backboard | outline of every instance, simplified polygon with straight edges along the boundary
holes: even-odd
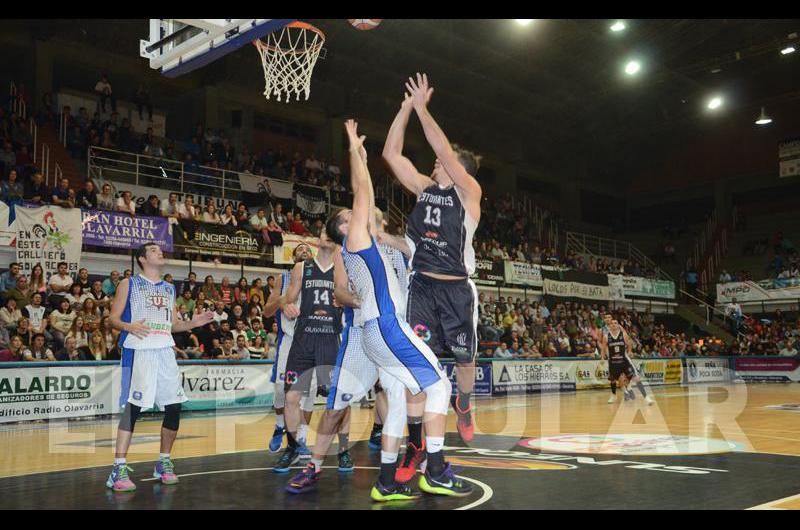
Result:
[[[140,55],[150,60],[150,67],[158,70],[166,77],[174,78],[206,65],[235,50],[294,21],[293,19],[150,19],[150,38],[140,40]]]

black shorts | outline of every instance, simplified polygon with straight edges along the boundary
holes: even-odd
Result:
[[[635,368],[629,360],[625,359],[624,362],[618,363],[609,363],[609,381],[617,381],[622,374],[625,374],[626,378],[630,381],[637,375],[638,375]]]
[[[454,357],[458,363],[469,363],[474,362],[477,349],[477,324],[478,320],[477,303],[477,290],[470,279],[455,280],[440,280],[431,278],[415,272],[410,278],[406,317],[407,321],[416,334],[440,357]]]
[[[335,366],[340,344],[340,334],[325,334],[297,333],[294,337],[287,359],[285,378],[285,391],[300,391],[305,396],[311,395],[311,383],[316,372],[317,384],[314,395],[320,395],[327,396],[331,382],[331,371]]]

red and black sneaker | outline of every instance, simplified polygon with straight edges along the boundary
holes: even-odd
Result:
[[[397,483],[404,484],[413,479],[416,475],[418,469],[424,471],[424,466],[427,456],[424,440],[424,438],[419,449],[413,443],[409,442],[401,465],[396,469],[395,480]]]
[[[451,401],[452,405],[457,415],[457,429],[460,436],[465,443],[468,443],[472,441],[474,436],[474,427],[472,413],[472,406],[471,402],[466,410],[462,410],[459,406],[457,395],[452,397]]]

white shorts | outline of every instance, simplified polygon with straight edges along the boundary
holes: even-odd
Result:
[[[325,408],[335,410],[343,410],[354,402],[360,401],[373,387],[378,379],[378,369],[374,362],[368,357],[363,344],[363,328],[347,326],[343,331],[341,343],[334,370],[331,376],[331,388]]]
[[[189,401],[183,390],[180,373],[172,347],[167,348],[139,350],[123,348],[122,359],[122,386],[120,400],[120,406],[129,403],[139,406],[143,410],[152,408],[155,404],[162,408],[167,405]]]
[[[417,336],[406,321],[395,315],[385,315],[365,323],[363,341],[366,353],[376,366],[401,382],[413,395],[442,380],[447,380],[446,372],[428,345]]]

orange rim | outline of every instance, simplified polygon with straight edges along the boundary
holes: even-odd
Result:
[[[321,42],[309,48],[305,48],[301,50],[287,50],[264,43],[261,39],[256,39],[251,43],[259,49],[265,49],[271,52],[279,51],[282,53],[291,53],[295,54],[300,53],[305,53],[317,51],[318,48],[321,49],[325,40],[325,35],[321,30],[310,24],[300,21],[296,21],[285,25],[283,29],[289,27],[314,32],[321,38]]]

